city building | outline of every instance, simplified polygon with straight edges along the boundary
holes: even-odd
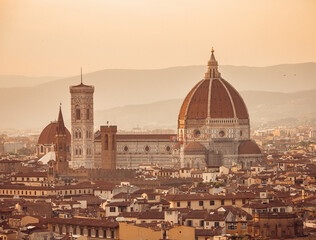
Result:
[[[193,87],[184,100],[179,113],[178,124],[178,140],[180,143],[180,157],[181,167],[186,167],[203,168],[208,165],[213,165],[231,167],[233,162],[239,164],[244,168],[248,168],[253,164],[261,161],[262,157],[261,151],[255,142],[250,139],[250,127],[248,110],[242,98],[236,89],[225,80],[221,76],[218,70],[218,64],[214,55],[214,50],[212,50],[211,57],[208,63],[208,68],[204,78]]]

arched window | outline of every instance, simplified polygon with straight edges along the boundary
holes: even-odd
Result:
[[[81,131],[79,129],[79,138],[83,137],[81,135]]]
[[[78,149],[76,149],[75,152],[76,155],[78,155]]]
[[[82,149],[79,149],[79,155],[82,155]]]
[[[107,150],[108,150],[108,136],[106,133],[105,138],[105,142],[104,149]]]
[[[112,138],[112,150],[115,150],[115,136],[113,133]]]
[[[44,147],[42,145],[40,148],[40,152],[43,153],[44,151]]]
[[[80,120],[80,109],[76,109],[76,120]]]

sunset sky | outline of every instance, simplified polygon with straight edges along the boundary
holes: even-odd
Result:
[[[287,63],[316,62],[316,0],[310,0],[156,0],[9,0],[0,0],[0,74],[9,74],[35,76],[69,76],[78,74],[81,66],[88,72],[111,68],[147,69],[189,65],[205,65],[209,57],[210,51],[213,45],[219,64],[258,66],[264,66]]]

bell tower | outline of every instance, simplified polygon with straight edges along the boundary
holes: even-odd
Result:
[[[93,102],[94,86],[85,85],[82,81],[82,71],[81,73],[81,83],[78,85],[70,86],[71,100],[71,131],[72,135],[71,140],[71,159],[70,166],[73,168],[78,168],[82,167],[89,168],[94,168],[94,156],[93,152],[94,132],[94,123]]]

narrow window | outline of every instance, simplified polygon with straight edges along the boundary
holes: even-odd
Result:
[[[76,120],[80,120],[80,109],[76,109]]]
[[[105,145],[104,149],[107,150],[108,150],[108,135],[105,135]]]
[[[87,109],[86,114],[86,119],[89,120],[90,112],[89,110],[91,109]]]

